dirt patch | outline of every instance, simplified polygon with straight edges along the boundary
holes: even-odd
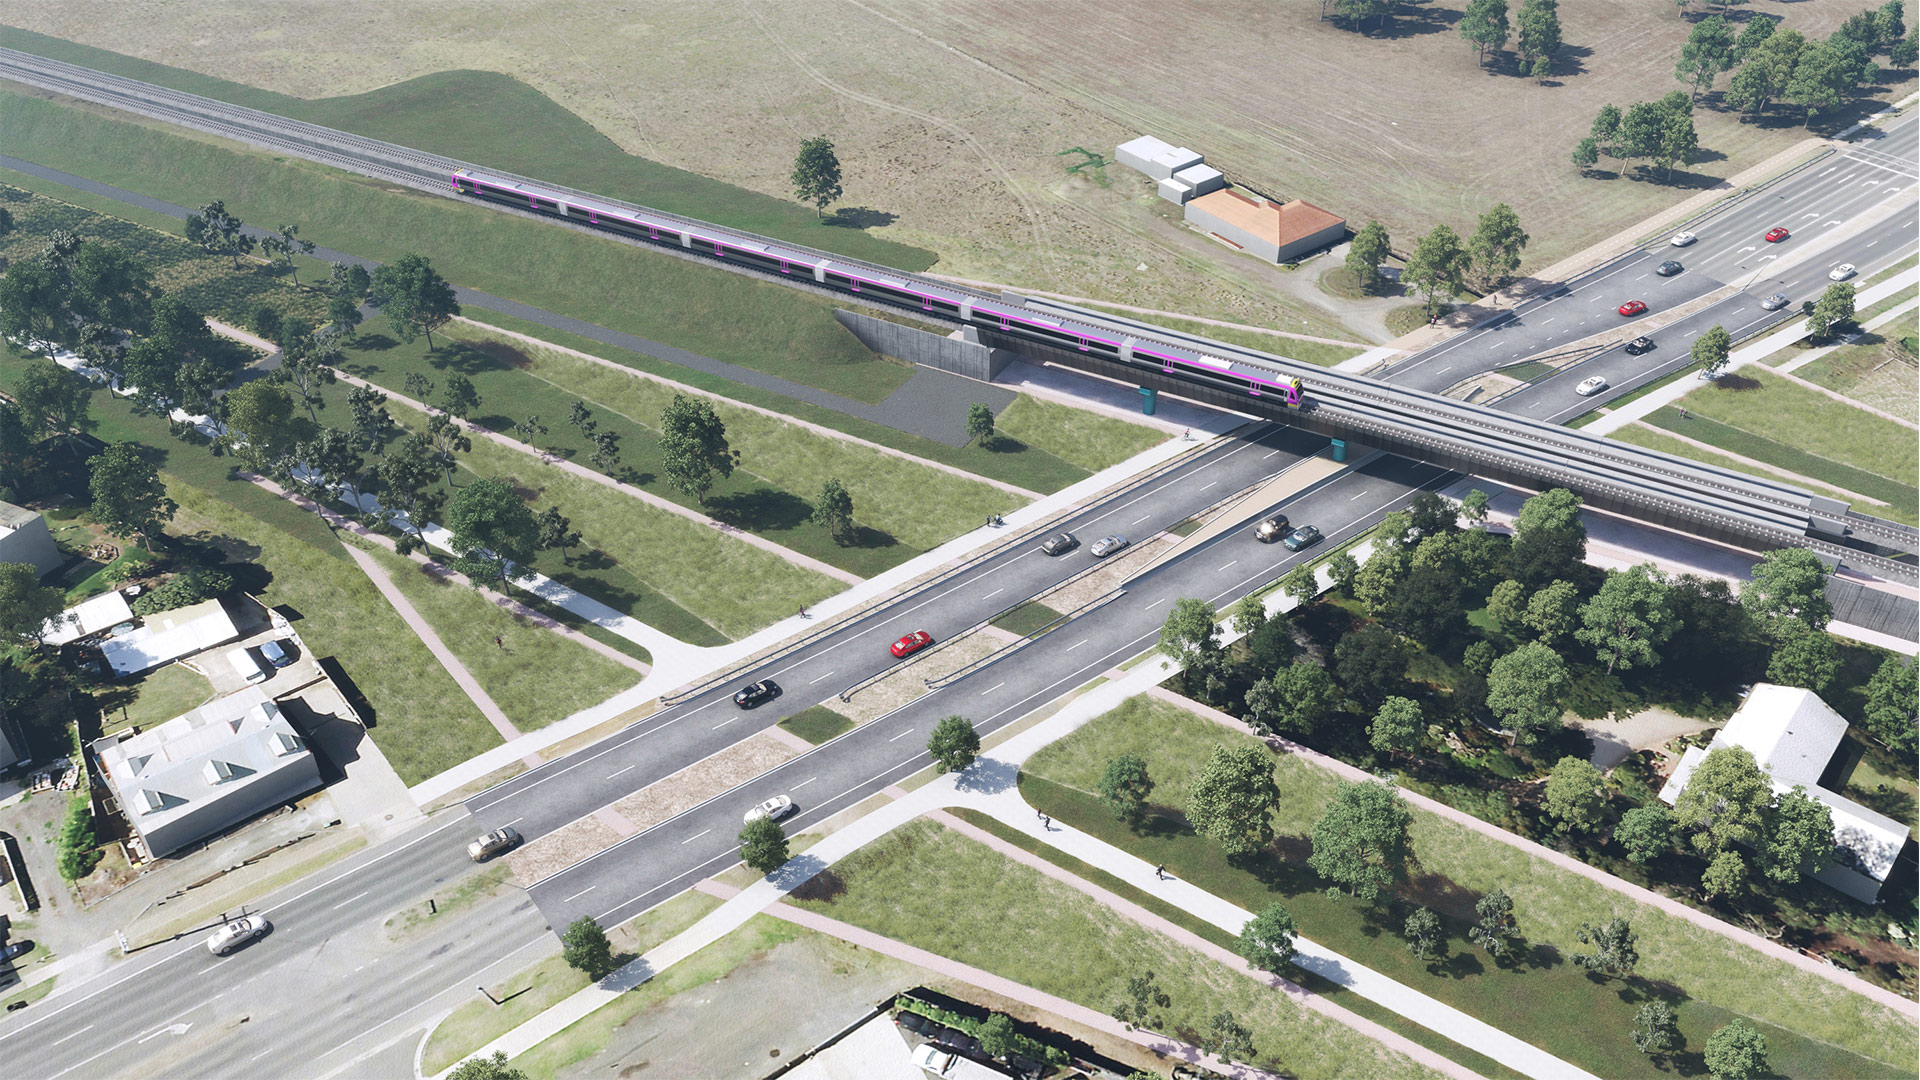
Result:
[[[924,681],[940,679],[1006,646],[998,636],[975,633],[951,641],[940,648],[896,669],[884,678],[853,694],[848,702],[830,701],[830,706],[858,724],[863,724],[891,712],[929,692]]]
[[[1486,372],[1456,384],[1444,391],[1443,396],[1470,402],[1485,401],[1525,385],[1524,381],[1493,372]]]
[[[624,838],[623,834],[597,816],[589,815],[525,845],[508,855],[507,861],[516,883],[525,888],[532,884],[609,848]]]
[[[1184,538],[1170,534],[1162,535],[1135,545],[1118,555],[1106,559],[1100,570],[1062,587],[1055,592],[1041,594],[1047,606],[1064,613],[1071,612],[1117,588],[1120,584],[1181,543]]]

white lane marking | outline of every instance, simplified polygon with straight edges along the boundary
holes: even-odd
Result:
[[[1364,490],[1351,497],[1348,501],[1355,501],[1363,497],[1369,493],[1365,490]]]
[[[1817,175],[1817,178],[1823,177],[1837,170],[1838,166],[1833,166]]]
[[[597,888],[597,885],[591,886],[580,892],[566,898],[562,903],[569,903],[583,896]]]
[[[1197,490],[1204,491],[1209,490],[1212,486],[1217,486],[1218,481],[1213,481]]]
[[[1452,369],[1452,364],[1447,366],[1436,370],[1436,374],[1444,373]]]
[[[1866,246],[1871,247],[1878,243],[1877,239],[1869,242]]]
[[[1129,523],[1131,525],[1143,522],[1152,516],[1151,514],[1144,516]]]
[[[831,677],[835,672],[830,671],[809,682],[809,685],[819,682]]]
[[[712,828],[710,828],[681,841],[682,846],[695,840],[711,832]]]
[[[249,1063],[256,1061],[271,1054],[283,1049],[284,1048],[276,1046],[262,1052],[249,1059]]]
[[[1074,645],[1069,647],[1066,651],[1072,651],[1086,644],[1089,639],[1084,639]]]
[[[220,966],[220,962],[216,962],[205,967],[196,972],[196,976],[205,974],[214,970]]]
[[[1270,459],[1272,457],[1282,452],[1282,451],[1276,449],[1263,457],[1262,460]]]
[[[887,741],[892,742],[912,733],[914,729],[912,728],[908,728]]]
[[[1556,320],[1551,318],[1543,321],[1540,325],[1543,326],[1547,325]]]
[[[1165,597],[1151,602],[1145,605],[1144,609],[1149,610],[1159,605],[1167,602],[1169,598]]]
[[[1643,274],[1634,280],[1637,281],[1644,280],[1651,275]]]
[[[817,780],[818,776],[815,776],[794,786],[791,790],[797,790]]]
[[[1742,255],[1759,249],[1757,245],[1750,245],[1740,249],[1735,255]]]
[[[89,1024],[84,1027],[50,1044],[56,1046],[77,1037],[94,1028],[96,1024]]]
[[[713,730],[717,730],[722,727],[726,726],[740,718],[737,715],[717,725],[714,725]]]
[[[997,589],[990,593],[984,595],[981,599],[989,599],[997,595],[1001,592],[1005,591],[1003,587],[1002,589]]]
[[[1002,682],[981,692],[978,696],[987,696],[1006,684]]]
[[[608,779],[612,779],[617,777],[638,767],[637,764],[622,769],[613,774],[609,774]]]
[[[1233,560],[1223,566],[1216,568],[1216,572],[1223,571],[1229,568],[1237,563],[1237,560]]]
[[[336,910],[350,905],[370,894],[370,889],[346,900],[332,906],[331,910]]]

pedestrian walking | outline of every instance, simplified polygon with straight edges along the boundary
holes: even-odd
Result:
[[[1043,811],[1036,809],[1036,818],[1040,820],[1045,820],[1046,816]]]
[[[495,642],[497,647],[504,648],[503,639],[499,636],[495,636]]]
[[[1680,414],[1680,418],[1683,420],[1687,418],[1687,410],[1682,406],[1679,410]]]
[[[1166,877],[1163,864],[1155,866],[1156,879],[1165,880]]]
[[[803,605],[799,607],[798,612],[799,617],[803,619],[808,619],[809,617]]]
[[[1043,826],[1046,831],[1051,831],[1051,820],[1049,816],[1043,815]]]

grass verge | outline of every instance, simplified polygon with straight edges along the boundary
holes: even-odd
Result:
[[[1023,637],[1030,636],[1059,617],[1062,613],[1042,603],[1029,600],[992,619],[990,624]]]
[[[124,714],[120,719],[126,724],[148,728],[188,712],[215,696],[212,685],[204,676],[181,664],[171,663],[147,674],[134,682],[123,685],[136,696],[124,705]]]
[[[1363,352],[1364,348],[1329,344],[1279,334],[1240,329],[1163,315],[1147,315],[1105,305],[1089,303],[1081,306],[1127,318],[1144,320],[1168,329],[1216,340],[1321,366],[1331,366]]]
[[[1012,439],[1029,448],[1038,449],[1091,473],[1125,460],[1164,441],[1169,436],[1157,429],[1113,418],[1022,393],[996,419],[996,439]]]
[[[816,705],[778,722],[779,727],[815,745],[820,745],[853,729],[856,725],[851,719],[824,705]]]
[[[1916,503],[1920,501],[1920,489],[1810,452],[1744,428],[1711,417],[1695,414],[1689,405],[1689,415],[1683,420],[1676,411],[1661,410],[1645,418],[1645,423],[1733,453],[1879,500],[1884,506],[1862,508],[1883,516],[1912,523],[1916,520]],[[1910,449],[1914,441],[1909,433],[1903,441]],[[1741,471],[1752,473],[1751,466],[1741,465]],[[1867,415],[1854,410],[1856,416]]]

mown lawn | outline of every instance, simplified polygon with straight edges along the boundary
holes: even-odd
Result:
[[[996,419],[996,436],[1001,440],[1010,438],[1028,447],[1038,449],[1092,473],[1129,458],[1164,441],[1168,436],[1155,428],[1116,419],[1022,393]]]
[[[212,684],[203,676],[179,663],[171,663],[148,673],[133,682],[116,686],[115,690],[126,690],[132,697],[123,706],[124,716],[109,715],[104,722],[108,731],[127,724],[148,728],[184,714],[216,696]]]
[[[825,705],[816,705],[780,721],[778,726],[816,745],[822,744],[853,729],[855,725],[851,719]]]
[[[931,821],[917,820],[844,859],[793,894],[804,907],[1106,1013],[1124,997],[1127,979],[1149,969],[1170,998],[1168,1033],[1192,1042],[1218,1011],[1229,1010],[1253,1032],[1253,1064],[1289,1075],[1320,1077],[1409,1077],[1430,1075],[1425,1069],[1339,1024],[1303,1010],[1269,989],[1113,912],[1091,898]]]
[[[1239,329],[1161,315],[1145,315],[1099,304],[1085,304],[1080,306],[1154,324],[1165,328],[1212,339],[1321,366],[1331,366],[1362,353],[1365,349],[1304,340],[1298,338]]]
[[[1682,458],[1776,481],[1783,481],[1781,477],[1769,472],[1757,472],[1750,466],[1735,459],[1693,446],[1671,437],[1661,431],[1638,424],[1630,424],[1609,435],[1608,438],[1674,455]],[[1894,508],[1872,503],[1861,503],[1857,509],[1880,516],[1894,518]],[[1805,485],[1810,490],[1846,501],[1854,501],[1847,493],[1819,485]],[[1914,518],[1908,518],[1909,523],[1914,523]]]
[[[393,188],[312,164],[174,134],[170,130],[9,92],[0,97],[0,139],[14,155],[182,205],[197,206],[216,196],[249,223],[300,223],[303,237],[328,247],[387,262],[411,251],[427,256],[449,280],[859,400],[881,401],[911,375],[908,368],[878,358],[832,318],[832,300],[616,242],[494,212],[487,207]]]
[[[1419,864],[1411,884],[1400,890],[1448,919],[1449,957],[1433,965],[1419,964],[1401,945],[1398,931],[1409,906],[1399,901],[1374,907],[1325,895],[1325,882],[1305,868],[1309,833],[1337,785],[1331,774],[1293,757],[1275,756],[1282,802],[1275,816],[1279,853],[1232,865],[1173,812],[1156,817],[1137,835],[1113,819],[1092,793],[1106,762],[1128,752],[1144,758],[1157,785],[1150,802],[1161,808],[1184,807],[1188,783],[1214,747],[1249,740],[1165,702],[1139,696],[1033,756],[1023,770],[1022,791],[1034,805],[1255,912],[1278,898],[1296,915],[1304,935],[1602,1076],[1660,1076],[1626,1036],[1637,1003],[1650,993],[1673,1001],[1692,1053],[1734,1012],[1765,1023],[1777,1070],[1787,1076],[1893,1076],[1908,1068],[1917,1048],[1912,1024],[1870,1000],[1658,911],[1629,902],[1619,894],[1424,811],[1415,811],[1411,838]],[[1639,938],[1640,966],[1627,983],[1595,981],[1568,962],[1580,924],[1602,922],[1617,913],[1630,919]],[[1499,968],[1463,938],[1474,900],[1497,886],[1509,891],[1527,947],[1519,964]]]
[[[500,608],[488,595],[430,574],[417,564],[370,545],[373,556],[441,639],[521,731],[534,730],[600,702],[639,681],[640,674],[558,634],[535,625]]]
[[[1690,393],[1682,402],[1690,413],[1715,420],[1741,431],[1795,449],[1812,456],[1876,475],[1912,490],[1920,483],[1920,460],[1914,452],[1916,437],[1912,430],[1771,374],[1751,370],[1738,373],[1742,380],[1760,384],[1756,389],[1730,390],[1716,384]]]
[[[1031,601],[1021,604],[994,618],[991,625],[1024,637],[1033,634],[1060,616],[1060,612],[1042,603]]]
[[[1913,422],[1920,422],[1920,386],[1916,385],[1915,359],[1897,339],[1901,327],[1890,325],[1882,328],[1885,333],[1868,333],[1860,343],[1841,347],[1795,372],[1799,377]]]
[[[1689,415],[1683,420],[1677,410],[1660,410],[1644,419],[1646,423],[1701,442],[1878,500],[1883,506],[1863,505],[1861,510],[1895,520],[1915,522],[1920,489],[1877,473],[1820,455],[1760,432],[1773,430],[1762,424],[1755,430],[1694,413],[1689,405]],[[1887,435],[1902,440],[1910,452],[1916,443],[1913,433],[1899,429]],[[1846,413],[1868,420],[1879,420],[1863,412],[1829,402]],[[1752,473],[1751,466],[1741,466],[1741,471]]]

